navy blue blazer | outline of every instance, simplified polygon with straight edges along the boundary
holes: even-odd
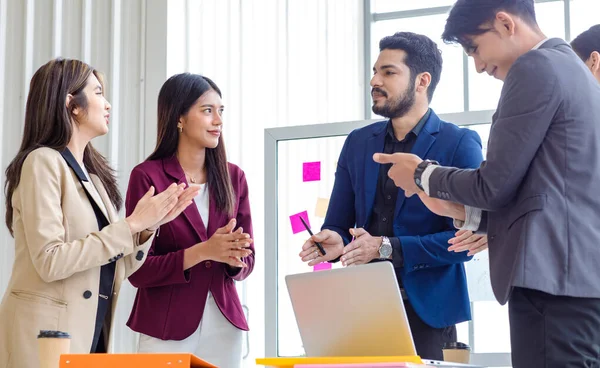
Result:
[[[399,189],[394,218],[394,235],[400,239],[404,260],[401,265],[394,263],[397,277],[401,280],[408,297],[416,312],[425,323],[436,328],[446,327],[471,319],[470,304],[463,263],[471,259],[466,252],[456,253],[448,251],[448,240],[452,238],[456,230],[451,219],[436,215],[428,210],[417,196],[406,198],[403,191]],[[354,226],[366,228],[369,223],[375,199],[380,164],[373,161],[373,154],[384,150],[387,121],[381,121],[353,131],[348,136],[339,157],[334,186],[323,228],[338,232],[346,245],[352,240],[348,230]],[[433,111],[421,130],[411,152],[424,159],[437,160],[441,165],[462,168],[478,168],[483,160],[481,140],[477,132],[442,121]]]

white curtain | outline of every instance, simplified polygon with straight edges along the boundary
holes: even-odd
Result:
[[[0,0],[0,164],[3,171],[16,152],[20,143],[28,84],[33,72],[52,57],[61,56],[79,58],[89,62],[105,73],[108,81],[108,96],[113,106],[111,132],[93,143],[107,156],[118,170],[121,189],[125,191],[131,168],[147,156],[155,144],[156,128],[156,100],[159,87],[169,75],[186,71],[206,75],[215,81],[222,91],[226,107],[224,132],[229,160],[243,167],[249,181],[257,257],[255,272],[239,289],[250,314],[250,351],[245,365],[254,367],[254,358],[264,355],[264,248],[275,245],[264,243],[264,176],[263,137],[265,128],[355,120],[364,118],[364,95],[369,89],[364,80],[363,19],[363,0],[68,0]],[[135,292],[128,284],[120,295],[115,344],[116,351],[127,352],[135,350],[136,336],[125,325]],[[5,226],[0,226],[0,294],[5,291],[11,271],[14,254],[13,242]],[[4,220],[4,200],[2,196],[0,214]]]

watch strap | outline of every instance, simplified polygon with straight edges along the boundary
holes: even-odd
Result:
[[[418,189],[424,190],[422,183],[421,177],[426,168],[431,165],[439,165],[439,162],[438,162],[434,160],[423,160],[417,167],[415,170],[414,174],[414,178],[415,184],[420,188]]]

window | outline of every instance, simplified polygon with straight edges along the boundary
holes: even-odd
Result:
[[[553,1],[555,2],[537,3],[535,4],[536,16],[538,24],[547,37],[551,38],[556,37],[564,39],[566,34],[565,29],[564,2],[560,1]]]
[[[371,7],[373,13],[379,13],[411,10],[444,6],[451,6],[456,0],[421,0],[417,1],[401,0],[371,0]]]
[[[488,139],[489,139],[490,130],[491,124],[476,124],[478,125],[472,125],[467,127],[470,129],[476,131],[479,135],[481,139],[482,143],[483,153],[484,159],[486,156]]]
[[[473,111],[492,110],[496,108],[501,93],[503,82],[489,76],[485,73],[477,73],[474,63],[470,57],[468,66],[469,76],[468,84],[469,98],[469,110]]]
[[[501,306],[495,301],[482,301],[472,303],[472,311],[474,334],[474,342],[471,343],[474,353],[478,354],[485,353],[508,353],[511,351],[510,346],[510,332],[508,320],[508,309],[507,305]]]
[[[597,16],[600,12],[600,2],[596,0],[571,0],[570,4],[571,18],[571,40],[581,33],[587,30],[592,26],[600,23],[600,18]]]

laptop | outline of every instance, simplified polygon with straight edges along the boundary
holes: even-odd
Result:
[[[365,265],[291,275],[285,277],[288,290],[305,352],[307,357],[374,356],[406,356],[417,355],[412,337],[408,320],[393,266],[390,262],[379,262]],[[441,367],[474,367],[476,366],[428,360],[423,359],[424,363]]]

